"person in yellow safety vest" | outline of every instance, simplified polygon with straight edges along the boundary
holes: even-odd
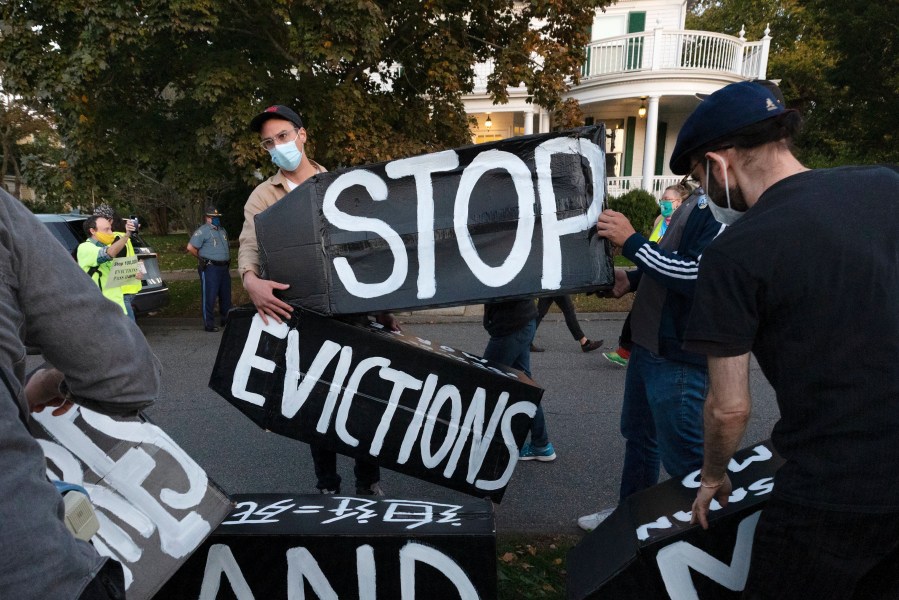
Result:
[[[123,284],[121,288],[127,316],[133,320],[137,320],[136,319],[132,303],[134,296],[142,290],[143,271],[138,270],[137,275],[137,279],[134,283]],[[94,209],[93,214],[97,216],[101,216],[111,221],[114,227],[124,222],[110,205],[104,203],[99,205]],[[129,257],[136,256],[130,236],[126,238],[125,256]],[[113,236],[125,237],[125,232],[121,231],[113,231]],[[135,222],[135,229],[139,228],[139,224]]]
[[[105,217],[93,215],[86,220],[83,225],[85,233],[90,236],[87,240],[78,246],[76,254],[79,266],[87,273],[98,286],[105,297],[119,305],[126,316],[128,312],[125,304],[121,287],[110,287],[106,285],[114,258],[123,252],[128,241],[135,228],[133,223],[126,221],[124,234],[117,237],[112,231],[112,222]]]

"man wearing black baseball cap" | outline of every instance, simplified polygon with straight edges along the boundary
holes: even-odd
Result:
[[[899,172],[885,167],[857,166],[809,171],[792,155],[791,140],[799,131],[800,118],[760,85],[745,82],[730,85],[707,97],[686,120],[669,164],[676,174],[690,173],[702,182],[715,208],[730,225],[703,253],[684,349],[708,354],[710,388],[704,411],[704,460],[692,520],[707,528],[712,499],[725,506],[733,491],[727,471],[730,458],[740,444],[750,415],[750,351],[775,390],[780,414],[771,441],[786,461],[775,477],[773,492],[758,521],[744,598],[899,598],[899,312],[894,307],[899,294]]]
[[[279,169],[275,174],[254,189],[244,207],[244,223],[239,239],[238,270],[245,288],[264,322],[271,318],[280,323],[282,319],[288,319],[292,310],[291,306],[275,296],[273,291],[286,289],[289,285],[260,278],[260,268],[254,219],[255,215],[272,205],[313,175],[326,171],[323,167],[310,159],[304,152],[307,134],[300,117],[294,110],[282,105],[271,105],[250,121],[250,129],[259,134],[261,147],[269,153],[272,161]]]
[[[270,317],[279,323],[290,318],[293,307],[274,295],[275,290],[285,290],[289,285],[261,278],[254,217],[311,177],[326,170],[308,157],[304,150],[307,137],[302,121],[295,111],[283,105],[272,105],[251,120],[250,129],[260,135],[262,148],[269,152],[273,163],[279,167],[278,172],[255,188],[244,207],[244,223],[240,238],[238,265],[243,284],[265,324]],[[337,472],[336,453],[320,444],[310,443],[318,488],[322,494],[340,493],[341,478]],[[380,471],[377,463],[356,458],[354,471],[357,495],[384,495],[380,485]],[[392,329],[399,329],[398,325],[390,312],[378,316],[379,322]]]

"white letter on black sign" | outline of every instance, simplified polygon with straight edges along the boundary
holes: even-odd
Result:
[[[512,153],[496,150],[491,150],[480,154],[465,168],[459,182],[454,209],[454,228],[460,253],[472,272],[480,282],[489,287],[500,287],[512,281],[522,269],[531,251],[531,242],[535,220],[534,205],[535,196],[531,179],[531,173],[526,164],[518,157]],[[487,172],[496,169],[501,169],[510,173],[518,198],[518,220],[515,239],[512,249],[503,264],[497,267],[492,267],[483,262],[478,254],[470,235],[468,227],[468,216],[470,199],[474,188],[479,179]]]
[[[541,285],[545,289],[558,289],[561,285],[561,253],[560,236],[585,231],[594,226],[602,209],[605,173],[605,162],[602,149],[588,140],[561,137],[549,140],[541,144],[535,151],[535,159],[541,208],[543,235],[543,273]],[[558,209],[554,192],[551,165],[552,154],[578,154],[586,158],[591,167],[593,198],[587,213],[558,221],[556,213]]]
[[[287,600],[299,600],[305,598],[304,585],[304,578],[309,582],[310,586],[320,600],[339,600],[338,596],[319,566],[316,560],[305,547],[291,548],[286,553],[288,567],[287,580]]]
[[[398,289],[405,280],[408,272],[408,259],[402,239],[388,224],[378,219],[349,215],[339,210],[336,205],[339,195],[345,190],[355,185],[364,186],[374,202],[387,200],[388,190],[386,183],[375,174],[364,170],[349,171],[339,177],[326,189],[322,209],[325,216],[333,225],[347,231],[372,232],[383,238],[387,243],[393,255],[394,265],[391,274],[385,281],[378,283],[365,283],[359,282],[345,257],[338,257],[333,260],[336,273],[347,291],[353,295],[362,298],[372,298],[388,294]]]
[[[674,543],[661,549],[656,558],[661,576],[670,597],[686,600],[698,600],[698,595],[694,586],[690,572],[691,568],[732,591],[741,591],[745,586],[749,570],[753,537],[761,510],[744,519],[738,527],[737,535],[730,565],[724,563],[692,545],[682,541]]]
[[[437,391],[435,398],[428,411],[421,439],[421,452],[423,464],[430,469],[434,468],[444,459],[451,449],[459,429],[459,424],[461,416],[461,396],[457,388],[452,385],[444,385]],[[431,454],[431,440],[440,411],[446,399],[451,401],[451,413],[449,419],[441,419],[440,422],[446,422],[447,436],[435,454]]]
[[[512,418],[518,414],[524,414],[531,418],[535,415],[537,407],[534,403],[521,401],[514,404],[503,414],[501,426],[502,436],[509,455],[509,460],[506,469],[500,478],[493,481],[478,479],[475,483],[476,487],[483,490],[493,490],[502,488],[507,484],[518,462],[519,451],[511,427]]]
[[[275,323],[273,319],[268,325],[263,324],[261,317],[257,314],[253,316],[245,344],[235,369],[232,381],[231,392],[233,396],[259,406],[263,406],[266,398],[260,394],[250,392],[246,389],[252,369],[258,369],[271,374],[276,366],[273,361],[256,355],[261,336],[263,331],[281,339],[287,336],[289,329],[287,323]]]
[[[390,363],[388,359],[380,357],[371,357],[361,361],[357,366],[348,383],[341,400],[335,424],[335,429],[340,439],[344,442],[353,447],[358,446],[359,440],[351,435],[346,428],[350,408],[354,397],[357,391],[362,378],[368,371],[377,367],[388,367]]]
[[[479,595],[465,572],[448,556],[433,548],[413,542],[408,542],[400,551],[401,600],[414,600],[416,584],[415,579],[415,562],[421,562],[431,566],[446,576],[448,580],[452,582],[458,591],[460,600],[478,600]]]
[[[310,393],[326,368],[341,349],[341,345],[329,340],[325,340],[304,377],[300,370],[299,332],[294,329],[289,332],[286,354],[285,379],[282,395],[281,410],[282,415],[289,419],[294,417],[308,398]]]
[[[218,596],[221,580],[221,575],[224,574],[228,580],[235,597],[239,600],[254,600],[254,597],[229,547],[221,544],[214,544],[209,549],[200,593],[199,600],[215,600]]]
[[[450,150],[391,162],[384,167],[389,178],[397,179],[411,175],[415,178],[417,198],[418,262],[419,267],[417,287],[417,298],[422,299],[432,298],[436,292],[434,225],[434,199],[432,182],[430,175],[436,172],[449,171],[458,167],[458,156],[454,151]]]

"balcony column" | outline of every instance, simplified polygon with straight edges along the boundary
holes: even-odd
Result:
[[[538,133],[545,133],[549,132],[550,128],[549,123],[549,119],[550,115],[545,109],[541,108],[539,115],[539,129]]]
[[[523,110],[524,122],[524,135],[529,135],[533,134],[533,121],[534,111],[532,107],[528,107]]]
[[[644,190],[653,193],[653,188],[654,170],[656,159],[658,122],[659,100],[660,96],[649,96],[648,100],[646,124],[642,178],[643,176],[642,186]]]
[[[771,36],[770,35],[770,27],[768,23],[764,32],[764,36],[762,39],[762,48],[759,63],[759,72],[756,77],[759,79],[766,79],[767,65],[769,57]]]

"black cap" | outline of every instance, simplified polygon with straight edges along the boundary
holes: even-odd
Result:
[[[753,82],[739,82],[727,86],[708,96],[687,119],[680,131],[669,165],[673,174],[683,175],[688,173],[690,155],[718,139],[760,122],[777,116],[785,112],[785,108],[766,87]]]
[[[270,119],[275,118],[283,119],[291,122],[298,127],[303,128],[303,123],[299,115],[291,109],[282,105],[272,105],[267,108],[261,113],[257,115],[251,120],[250,127],[253,132],[259,133],[264,122]]]

